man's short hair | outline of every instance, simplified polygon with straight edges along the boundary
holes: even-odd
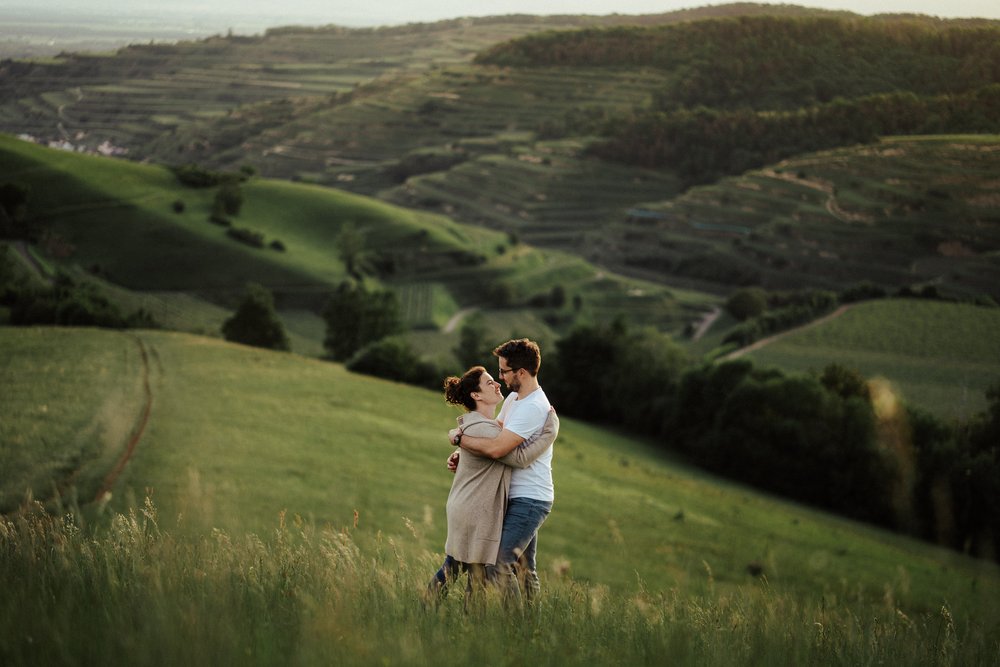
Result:
[[[493,350],[494,356],[506,359],[509,366],[514,369],[525,369],[532,376],[537,375],[541,362],[541,354],[537,343],[526,338],[509,340]]]

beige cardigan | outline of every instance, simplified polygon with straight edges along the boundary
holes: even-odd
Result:
[[[554,411],[550,411],[542,432],[537,438],[524,442],[502,458],[494,459],[476,454],[468,450],[462,450],[447,504],[447,530],[446,553],[460,562],[492,565],[496,563],[513,467],[525,468],[551,446],[558,434],[559,421]],[[470,412],[458,417],[459,427],[469,436],[495,438],[502,430],[496,421],[487,418],[477,412]]]

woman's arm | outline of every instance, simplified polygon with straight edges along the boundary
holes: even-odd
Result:
[[[548,415],[542,431],[538,437],[532,440],[526,441],[504,456],[496,460],[514,468],[524,468],[529,466],[551,446],[558,435],[559,427],[559,419],[553,408]]]

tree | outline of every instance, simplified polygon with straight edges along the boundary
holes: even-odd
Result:
[[[386,290],[369,292],[361,285],[344,281],[330,297],[322,313],[327,325],[324,345],[334,360],[343,361],[348,359],[364,346],[401,331],[403,327],[399,311],[399,304],[395,293]]]
[[[17,183],[2,183],[0,187],[0,238],[27,238],[29,230],[24,223],[26,206],[28,201],[29,191],[28,187]]]
[[[225,321],[221,330],[226,340],[253,346],[278,350],[290,350],[290,344],[283,325],[275,313],[272,294],[260,284],[251,283],[247,285],[245,294],[234,315]]]
[[[453,351],[459,362],[461,368],[466,369],[476,365],[482,365],[492,358],[492,348],[486,340],[486,328],[481,317],[473,316],[466,320],[460,331],[460,341]]]
[[[351,357],[345,366],[351,371],[365,374],[433,389],[440,389],[442,373],[430,363],[421,359],[405,341],[398,338],[386,338],[364,347]]]
[[[230,180],[225,180],[221,185],[215,196],[213,211],[220,210],[229,215],[235,216],[239,214],[243,203],[243,197],[241,189],[237,181]]]
[[[839,364],[834,363],[826,366],[819,378],[820,383],[829,391],[838,395],[845,399],[855,396],[861,398],[866,401],[870,400],[870,392],[867,382],[860,372],[843,366]]]
[[[336,238],[339,257],[344,264],[347,273],[354,278],[360,278],[360,270],[361,258],[364,247],[364,239],[353,223],[344,224]]]
[[[737,290],[727,301],[725,307],[728,312],[740,321],[744,321],[750,318],[759,316],[767,307],[767,293],[761,288],[753,287]]]

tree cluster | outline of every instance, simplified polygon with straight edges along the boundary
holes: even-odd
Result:
[[[726,175],[741,173],[798,154],[841,146],[874,142],[879,135],[945,133],[979,133],[1000,131],[1000,85],[992,85],[971,92],[933,97],[919,97],[912,93],[887,93],[852,100],[838,99],[833,102],[793,111],[767,112],[745,109],[729,111],[701,107],[671,111],[640,111],[607,124],[605,130],[606,139],[594,145],[590,152],[601,158],[649,168],[667,168],[677,173],[689,184],[710,182]]]
[[[932,25],[903,20],[814,17],[745,16],[652,27],[622,27],[539,33],[502,43],[476,56],[479,63],[516,67],[547,66],[569,67],[656,68],[672,74],[656,105],[659,109],[673,109],[703,105],[723,109],[792,109],[830,101],[837,97],[854,98],[900,90],[930,95],[971,91],[1000,81],[1000,30],[992,26],[974,27],[944,23]]]
[[[370,291],[361,284],[345,281],[330,295],[322,314],[327,326],[324,346],[333,360],[346,361],[366,346],[402,331],[402,321],[400,316],[398,299],[393,291],[385,290]]]
[[[13,280],[0,284],[0,303],[10,309],[9,323],[13,325],[91,326],[116,329],[135,328],[158,328],[158,324],[149,312],[141,308],[129,313],[124,313],[119,306],[107,298],[95,285],[85,282],[79,282],[64,274],[59,274],[50,286],[32,286]],[[8,272],[0,271],[0,280]]]
[[[796,154],[873,141],[881,134],[996,133],[1000,126],[1000,28],[904,20],[816,17],[745,16],[654,27],[622,27],[541,33],[500,44],[477,57],[479,63],[520,67],[540,66],[630,68],[658,68],[670,73],[649,106],[621,116],[600,108],[569,112],[562,122],[546,121],[537,129],[546,137],[603,135],[606,139],[591,149],[597,157],[643,167],[671,169],[691,186],[766,165]]]
[[[814,320],[832,311],[839,303],[838,295],[832,292],[817,290],[810,290],[798,292],[769,294],[759,289],[751,288],[737,291],[727,302],[727,310],[742,322],[732,329],[723,340],[723,344],[735,343],[737,347],[745,347],[766,336],[796,327]]]
[[[558,341],[546,361],[543,382],[550,399],[563,414],[622,427],[653,438],[669,451],[683,454],[705,469],[783,496],[990,558],[1000,553],[1000,384],[989,391],[990,410],[966,425],[951,425],[919,410],[903,407],[894,414],[878,414],[870,383],[855,371],[833,364],[817,374],[792,376],[775,369],[757,368],[747,360],[693,365],[671,340],[653,331],[630,332],[619,322],[606,327],[580,327]],[[906,434],[901,444],[892,434]]]
[[[546,359],[544,385],[553,402],[564,413],[596,421],[626,425],[631,429],[646,434],[660,433],[672,399],[676,377],[689,362],[685,351],[668,337],[649,329],[630,331],[620,319],[607,326],[590,326],[578,327],[557,341],[552,359]]]

